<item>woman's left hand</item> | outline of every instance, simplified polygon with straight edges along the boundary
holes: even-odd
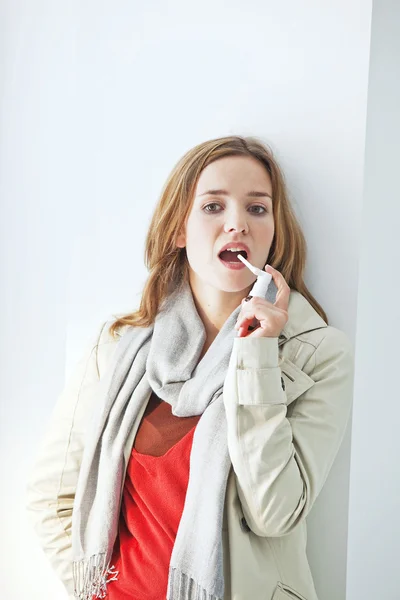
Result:
[[[281,273],[269,265],[265,265],[265,271],[271,273],[273,279],[277,287],[277,291],[275,303],[273,304],[265,299],[257,296],[252,297],[247,301],[242,299],[242,307],[235,326],[238,331],[238,337],[279,337],[280,334],[288,320],[288,309],[290,293],[290,288]],[[254,323],[254,318],[259,322],[259,326],[251,332],[248,332],[248,327]]]

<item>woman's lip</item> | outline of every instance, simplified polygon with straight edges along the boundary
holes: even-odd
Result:
[[[248,258],[250,251],[247,245],[243,243],[239,242],[230,242],[220,249],[218,255],[219,255],[224,251],[228,249],[233,247],[236,248],[240,248],[241,250],[246,252]]]
[[[233,270],[239,270],[246,267],[245,266],[244,263],[243,263],[240,261],[236,262],[232,262],[230,263],[226,261],[224,261],[219,257],[218,257],[221,263],[227,268]]]

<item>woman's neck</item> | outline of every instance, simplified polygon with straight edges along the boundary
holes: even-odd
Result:
[[[235,292],[224,292],[201,282],[198,283],[195,278],[191,278],[190,285],[195,306],[198,313],[204,325],[207,339],[214,339],[230,315],[240,304],[242,300],[247,294],[251,287]]]

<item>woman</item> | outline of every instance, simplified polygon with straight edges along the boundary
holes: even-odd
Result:
[[[105,323],[58,400],[29,483],[29,509],[47,555],[72,598],[99,598],[143,600],[180,599],[262,600],[317,599],[306,555],[306,519],[327,477],[342,440],[350,412],[353,383],[353,350],[345,334],[329,325],[326,315],[303,282],[306,254],[306,243],[289,202],[282,174],[270,150],[254,138],[232,136],[204,142],[186,153],[174,168],[164,188],[152,220],[146,242],[146,263],[150,271],[138,311]],[[265,298],[249,296],[255,277],[236,256],[240,253],[273,277]]]

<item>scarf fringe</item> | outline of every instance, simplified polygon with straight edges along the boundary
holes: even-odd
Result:
[[[109,561],[107,561],[105,552],[92,556],[87,560],[81,560],[73,563],[74,597],[78,600],[92,600],[94,596],[100,599],[106,598],[107,593],[107,583],[117,580],[119,572],[115,570],[115,565],[109,566]]]
[[[199,584],[191,577],[182,572],[178,569],[170,566],[167,595],[167,600],[223,600],[223,597],[210,593],[203,587]]]
[[[77,600],[91,600],[95,597],[102,599],[106,598],[107,594],[107,583],[117,580],[119,574],[114,565],[110,566],[106,562],[106,553],[100,554],[91,556],[88,561],[84,560],[73,562],[74,596]],[[210,593],[191,577],[175,568],[170,567],[168,585],[167,600],[207,600],[223,600],[223,597]]]

